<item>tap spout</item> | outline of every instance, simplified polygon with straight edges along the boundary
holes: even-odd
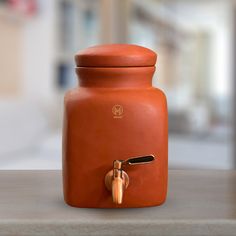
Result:
[[[127,174],[123,169],[122,171],[122,162],[118,160],[115,160],[113,164],[113,170],[109,171],[106,176],[105,179],[106,188],[112,192],[112,199],[115,204],[122,204],[123,199],[124,191],[128,186],[129,182],[129,178]]]
[[[122,175],[121,171],[117,171],[120,172],[117,177],[114,177],[112,183],[112,196],[113,202],[117,204],[121,204],[123,199],[124,187],[123,178],[122,180]]]

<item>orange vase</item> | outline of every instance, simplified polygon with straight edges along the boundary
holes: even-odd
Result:
[[[108,208],[120,208],[153,206],[162,204],[166,200],[168,171],[168,138],[167,105],[164,93],[159,89],[152,87],[152,79],[155,69],[156,53],[149,49],[137,45],[119,44],[110,44],[91,47],[80,52],[75,56],[76,66],[76,71],[79,81],[78,88],[68,91],[65,97],[63,140],[63,181],[65,202],[72,206],[79,207]]]

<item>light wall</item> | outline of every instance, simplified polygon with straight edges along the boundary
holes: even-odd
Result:
[[[41,0],[39,2],[39,11],[38,15],[34,17],[25,24],[22,33],[22,44],[23,52],[22,56],[23,64],[23,86],[24,96],[31,99],[48,102],[52,101],[54,88],[54,82],[55,74],[54,61],[56,50],[56,29],[55,25],[56,23],[55,19],[56,9],[56,0],[45,1]]]
[[[16,20],[12,20],[7,14],[2,15],[0,12],[0,51],[1,55],[0,60],[1,73],[0,78],[0,94],[7,97],[14,96],[19,96],[22,89],[20,81],[22,77],[22,72],[21,67],[22,63],[21,58],[22,53],[21,42],[22,44],[21,38],[21,34],[23,26],[21,22],[17,22]]]

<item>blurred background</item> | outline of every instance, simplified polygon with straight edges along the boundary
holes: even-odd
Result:
[[[164,90],[167,96],[169,109],[169,168],[212,169],[235,169],[234,134],[235,129],[234,112],[234,90],[235,86],[233,79],[236,73],[234,67],[236,51],[234,47],[236,36],[236,2],[227,0],[86,0],[0,0],[0,169],[61,169],[61,129],[63,109],[63,97],[66,90],[77,85],[74,69],[74,54],[80,49],[97,44],[108,43],[128,43],[137,44],[148,47],[156,51],[159,55],[157,68],[153,81],[153,85]]]

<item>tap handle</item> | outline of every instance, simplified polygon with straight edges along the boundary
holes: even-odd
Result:
[[[155,160],[155,156],[153,155],[148,155],[146,156],[142,156],[138,157],[130,158],[122,162],[124,163],[121,164],[126,165],[124,164],[132,165],[143,164],[147,164]]]

